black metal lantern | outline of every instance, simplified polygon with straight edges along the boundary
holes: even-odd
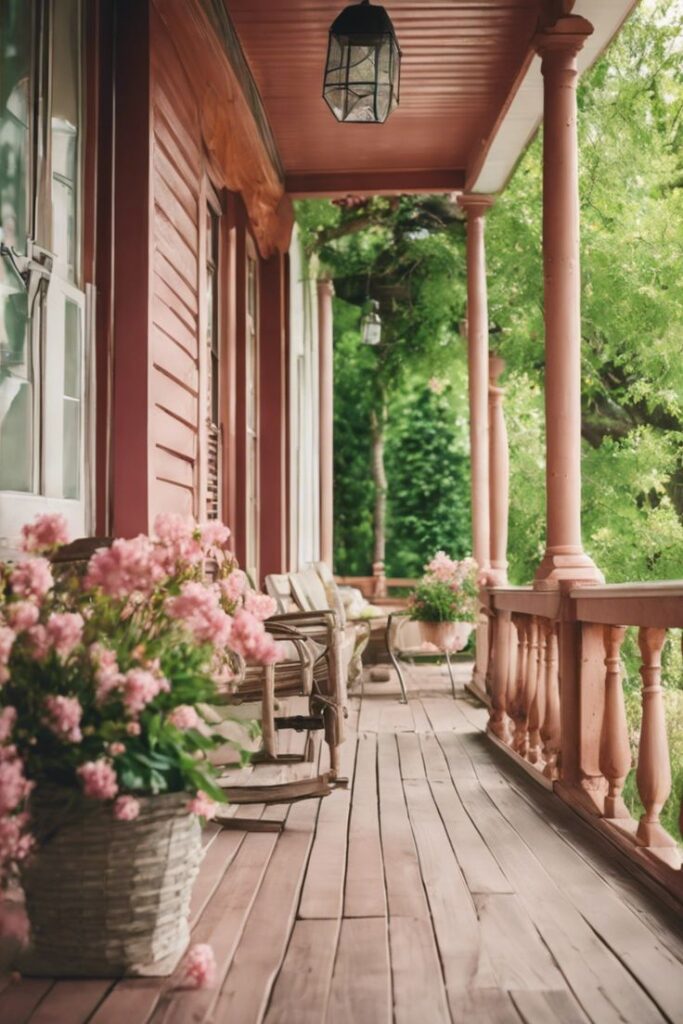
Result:
[[[382,322],[379,313],[379,303],[375,300],[369,300],[367,310],[361,319],[361,337],[363,343],[371,346],[375,346],[379,344],[381,340]]]
[[[345,7],[330,27],[323,93],[324,98],[337,120],[345,122],[383,123],[399,102],[400,52],[391,20],[383,7],[370,5],[368,0]]]

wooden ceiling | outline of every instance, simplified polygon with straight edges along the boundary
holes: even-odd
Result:
[[[539,0],[384,0],[402,51],[400,105],[384,125],[337,124],[322,98],[322,83],[329,25],[345,5],[343,0],[224,0],[261,95],[285,171],[288,191],[294,194],[336,194],[357,191],[424,191],[462,188],[468,166],[475,162],[499,117],[514,82],[527,60],[538,16]]]

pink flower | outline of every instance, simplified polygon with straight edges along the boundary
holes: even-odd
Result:
[[[239,609],[234,616],[231,638],[231,647],[245,658],[257,661],[262,664],[271,664],[277,662],[281,657],[280,645],[275,642],[270,634],[266,633],[262,622],[245,609]]]
[[[180,596],[167,599],[164,606],[171,617],[183,622],[197,643],[210,643],[217,647],[223,647],[229,643],[232,625],[232,619],[220,608],[218,593],[200,582],[187,582],[182,585]]]
[[[217,810],[218,804],[207,796],[202,790],[187,804],[189,812],[205,818],[210,819],[214,817]]]
[[[121,742],[113,742],[109,744],[107,749],[110,756],[115,757],[124,754],[126,750],[126,746]]]
[[[13,629],[0,625],[0,683],[6,682],[10,676],[7,667],[16,635]]]
[[[95,761],[86,762],[76,770],[82,781],[85,797],[101,800],[113,799],[118,792],[117,777],[115,771],[109,762],[103,759]]]
[[[274,615],[277,609],[277,603],[272,597],[266,594],[261,594],[254,591],[248,591],[244,600],[244,606],[246,610],[255,616],[258,620],[265,620]]]
[[[138,715],[162,690],[167,691],[171,688],[166,678],[157,676],[145,669],[137,668],[128,671],[123,677],[123,701],[129,714],[133,716]]]
[[[85,621],[79,613],[52,613],[48,619],[46,629],[49,640],[58,656],[64,661],[81,641]]]
[[[245,589],[247,582],[246,574],[241,569],[234,569],[228,577],[220,580],[219,585],[222,595],[231,603],[236,603],[241,597]]]
[[[123,682],[123,676],[120,671],[115,652],[98,643],[92,643],[89,649],[90,658],[96,667],[94,675],[97,685],[96,700],[99,705],[104,702],[111,692],[119,688]]]
[[[140,805],[138,800],[128,795],[124,795],[117,798],[114,804],[114,816],[117,820],[126,821],[131,821],[137,818],[140,812]]]
[[[441,395],[445,389],[446,385],[446,381],[434,376],[429,379],[427,386],[432,393],[437,395]]]
[[[24,768],[22,760],[15,754],[0,761],[0,819],[9,812],[14,811],[17,807],[28,795],[32,787],[32,783],[28,782],[24,775]]]
[[[22,549],[28,553],[34,553],[51,551],[69,542],[67,521],[61,514],[45,514],[36,517],[34,524],[25,524],[22,528]]]
[[[8,605],[6,611],[6,616],[10,625],[17,633],[27,630],[37,623],[39,616],[39,610],[35,603],[25,600],[21,600]]]
[[[228,527],[218,520],[214,520],[200,524],[199,528],[200,532],[202,545],[207,549],[223,549],[226,545],[231,535]]]
[[[139,723],[135,721],[132,721],[126,724],[126,731],[128,735],[132,737],[136,737],[140,735],[141,731],[141,727]]]
[[[27,634],[31,644],[33,654],[36,659],[40,661],[46,658],[51,648],[50,639],[46,627],[41,624],[38,624],[28,630]]]
[[[0,713],[0,744],[7,742],[16,723],[17,713],[15,708],[11,706],[5,706]]]
[[[39,601],[48,593],[54,582],[49,562],[43,558],[32,558],[18,564],[10,575],[10,583],[14,594],[20,597],[34,598]]]
[[[171,711],[167,718],[168,723],[181,730],[191,729],[195,729],[201,724],[201,720],[194,707],[187,705],[179,705]]]
[[[61,739],[68,742],[79,743],[82,739],[82,734],[80,726],[83,711],[78,698],[59,695],[49,695],[45,701],[48,712],[48,719],[47,723],[54,733]]]
[[[175,573],[179,563],[196,564],[202,560],[203,556],[202,545],[199,538],[199,528],[194,520],[183,516],[177,513],[160,513],[154,520],[154,531],[161,543],[163,549],[155,554],[168,574]]]
[[[193,988],[209,988],[214,985],[216,976],[216,963],[214,954],[210,944],[196,944],[188,952],[185,962],[185,982]]]
[[[118,539],[113,542],[110,548],[101,548],[91,557],[85,582],[88,587],[99,587],[106,595],[119,599],[129,598],[133,595],[148,596],[164,575],[164,571],[156,559],[154,546],[147,536],[140,535],[130,540]]]

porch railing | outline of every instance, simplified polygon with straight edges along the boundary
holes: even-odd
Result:
[[[484,592],[491,631],[487,683],[490,702],[489,734],[510,754],[620,846],[630,856],[683,900],[683,877],[680,846],[661,824],[660,814],[671,793],[672,782],[662,678],[661,654],[669,629],[683,626],[683,585],[677,583],[585,587],[555,591],[535,591],[530,588],[494,587]],[[623,689],[621,651],[627,627],[636,627],[642,684],[642,712],[636,762],[633,766]],[[632,766],[643,812],[638,822],[630,814],[622,794]]]

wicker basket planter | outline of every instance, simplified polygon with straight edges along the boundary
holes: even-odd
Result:
[[[32,825],[40,845],[27,863],[22,876],[31,931],[31,943],[21,967],[25,973],[75,977],[109,977],[170,974],[183,953],[189,938],[188,919],[191,893],[201,857],[201,836],[198,818],[187,812],[188,794],[178,793],[140,799],[140,814],[134,821],[116,821],[110,806],[83,799],[69,789],[38,788],[31,797]]]

